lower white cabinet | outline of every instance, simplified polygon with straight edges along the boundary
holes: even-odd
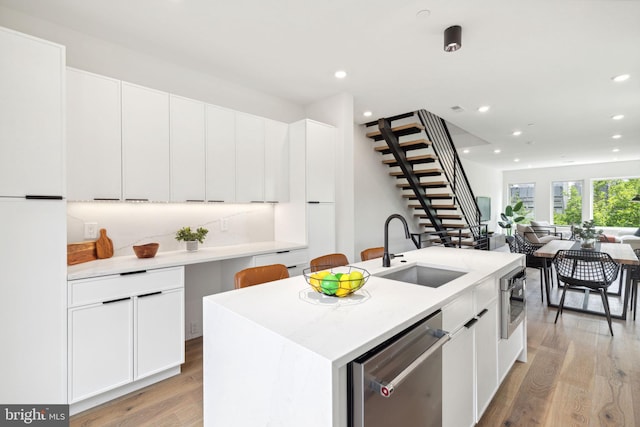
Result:
[[[443,347],[443,427],[466,427],[475,425],[473,399],[474,395],[473,382],[473,359],[474,339],[473,330],[462,326]]]
[[[498,301],[495,300],[487,306],[483,315],[479,318],[475,328],[476,366],[476,419],[478,422],[486,409],[498,388],[498,361],[497,344],[499,339],[498,332]]]
[[[184,266],[137,272],[133,274],[114,275],[70,281],[68,320],[69,336],[69,403],[75,403],[178,366],[184,362]]]
[[[308,267],[309,261],[307,249],[302,249],[298,250],[288,250],[269,254],[257,255],[254,258],[254,266],[262,266],[274,264],[282,264],[286,266],[289,272],[289,276],[291,277],[304,274],[303,273],[304,268]]]

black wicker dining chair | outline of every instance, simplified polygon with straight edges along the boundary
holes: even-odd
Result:
[[[627,274],[630,274],[631,286],[631,308],[633,311],[633,320],[636,320],[637,307],[638,289],[638,285],[640,281],[640,266],[637,265],[630,269]],[[634,250],[635,255],[640,259],[640,248]]]
[[[514,247],[518,253],[525,254],[526,256],[526,267],[538,269],[540,272],[540,287],[541,301],[544,302],[544,292],[543,288],[547,284],[552,288],[551,259],[539,257],[533,255],[535,251],[545,245],[541,244],[535,244],[524,238],[520,234],[516,233],[514,240]]]
[[[567,288],[594,290],[600,293],[602,300],[611,335],[613,336],[610,308],[606,290],[616,278],[619,272],[620,268],[619,264],[614,261],[609,254],[590,250],[559,250],[553,258],[553,263],[556,269],[559,281],[564,282],[564,288],[558,308],[554,323],[556,323],[563,310]]]

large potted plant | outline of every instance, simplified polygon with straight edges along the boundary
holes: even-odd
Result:
[[[595,244],[603,233],[603,229],[596,230],[593,218],[592,220],[586,221],[582,224],[582,227],[576,226],[573,229],[575,236],[581,240],[581,247],[584,249],[595,249]]]
[[[498,225],[505,230],[507,236],[512,236],[513,225],[524,221],[528,213],[522,201],[519,201],[512,206],[507,204],[504,212],[500,214],[502,221],[498,221]]]
[[[197,228],[195,231],[192,231],[190,227],[188,226],[177,231],[175,238],[178,241],[186,241],[186,246],[188,251],[198,251],[198,242],[203,243],[206,236],[208,232],[208,230],[202,227]]]

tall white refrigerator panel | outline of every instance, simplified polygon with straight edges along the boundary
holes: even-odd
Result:
[[[67,370],[66,347],[66,218],[66,202],[62,200],[30,200],[0,196],[0,344],[0,402],[4,404],[66,404],[66,382]]]

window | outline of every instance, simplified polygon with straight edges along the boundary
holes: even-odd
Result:
[[[592,180],[593,202],[593,218],[596,224],[600,226],[621,227],[638,227],[640,224],[640,203],[632,202],[631,199],[640,193],[640,178],[627,178]]]
[[[522,201],[525,209],[527,213],[527,218],[535,218],[534,212],[535,184],[533,183],[528,183],[524,184],[509,184],[509,204],[513,206],[513,205],[519,201]]]
[[[582,224],[582,205],[583,181],[558,181],[552,183],[552,189],[553,223],[557,225],[561,225]]]

